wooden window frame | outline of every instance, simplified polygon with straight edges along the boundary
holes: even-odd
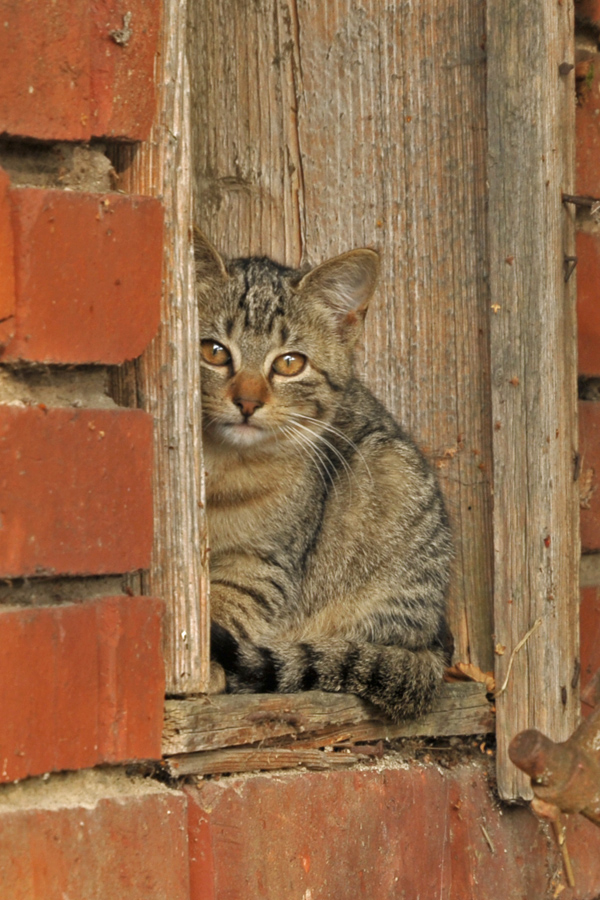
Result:
[[[531,798],[529,784],[507,759],[508,742],[520,728],[538,727],[556,741],[570,734],[578,719],[578,505],[573,463],[577,453],[576,406],[575,277],[565,281],[564,258],[574,254],[574,214],[562,204],[562,193],[573,193],[574,74],[559,65],[573,61],[573,0],[548,5],[544,0],[487,0],[487,55],[489,320],[494,474],[493,547],[494,636],[497,686],[509,683],[497,699],[498,785],[503,799]],[[190,38],[186,8],[176,0],[163,0],[162,47],[157,71],[158,111],[151,139],[136,149],[122,151],[121,168],[126,189],[163,198],[166,211],[166,247],[164,304],[160,334],[142,360],[121,372],[121,390],[153,414],[156,422],[155,543],[152,569],[144,576],[142,588],[166,600],[165,655],[168,696],[166,712],[165,749],[172,771],[185,774],[326,763],[323,745],[419,734],[483,733],[494,728],[482,685],[445,685],[437,708],[420,722],[394,726],[373,717],[373,709],[356,698],[321,694],[261,697],[201,696],[209,687],[209,609],[199,393],[198,326],[190,236],[193,218],[192,101],[186,52]],[[289,169],[295,191],[302,174],[299,158]],[[542,622],[519,651],[515,648],[540,618]],[[293,65],[289,100],[294,111]]]

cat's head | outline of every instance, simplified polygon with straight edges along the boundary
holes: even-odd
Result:
[[[352,371],[352,355],[377,278],[379,266],[378,253],[368,249],[354,250],[323,263],[306,274],[281,266],[266,258],[237,259],[226,263],[203,235],[197,231],[195,246],[201,332],[202,396],[205,435],[236,448],[266,446],[311,438],[306,430],[316,433],[331,420]]]

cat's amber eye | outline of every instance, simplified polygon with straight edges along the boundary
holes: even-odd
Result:
[[[277,357],[272,364],[272,369],[276,374],[284,376],[294,376],[300,374],[305,367],[307,360],[304,355],[297,353],[286,353]]]
[[[223,366],[228,365],[231,360],[231,355],[225,347],[219,343],[213,340],[203,340],[201,343],[201,354],[205,361],[215,366]]]

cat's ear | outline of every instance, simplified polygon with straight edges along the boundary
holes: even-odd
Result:
[[[379,254],[371,249],[356,249],[329,260],[316,267],[303,277],[297,288],[298,292],[316,294],[332,309],[338,318],[341,335],[350,337],[356,333],[357,327],[361,325],[377,283],[380,261]]]
[[[228,276],[223,259],[204,234],[197,226],[194,226],[194,250],[196,277],[200,280],[209,279],[224,282],[228,280]]]

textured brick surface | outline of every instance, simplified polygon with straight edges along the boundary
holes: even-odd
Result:
[[[586,375],[600,375],[600,235],[578,232],[577,237],[577,295],[579,372]]]
[[[153,70],[160,16],[160,4],[134,0],[95,0],[57,0],[41,3],[24,2],[20,0],[0,0],[0,133],[51,140],[87,140],[95,136],[124,137],[137,140],[148,136],[154,110]],[[131,13],[129,28],[125,29],[123,15]],[[121,42],[115,40],[112,31]]]
[[[12,336],[14,328],[15,294],[14,271],[14,252],[9,189],[9,179],[6,173],[0,169],[0,349]]]
[[[598,163],[600,152],[600,54],[597,54],[586,66],[586,76],[581,89],[580,101],[577,107],[576,116],[576,192],[583,195],[600,196],[600,167]]]
[[[161,283],[163,227],[163,211],[160,202],[152,198],[106,194],[80,193],[32,188],[11,190],[15,244],[16,298],[15,337],[4,350],[3,361],[19,359],[50,363],[118,363],[138,356],[154,335],[158,326]]]
[[[0,607],[0,781],[6,782],[51,771],[84,768],[107,762],[160,757],[164,696],[164,675],[161,651],[161,630],[162,602],[152,598],[123,596],[61,606],[29,608]]]
[[[588,587],[581,590],[580,621],[580,632],[581,644],[580,648],[581,668],[581,688],[584,689],[592,677],[600,668],[600,587]],[[590,712],[592,707],[584,705],[582,710],[586,714]]]
[[[0,896],[5,900],[189,900],[189,883],[185,826],[185,798],[178,793],[132,782],[118,785],[114,789],[82,785],[76,774],[59,780],[65,782],[57,787],[53,778],[30,797],[27,789],[33,785],[8,789],[0,800]],[[71,779],[75,779],[75,791],[68,788]]]
[[[90,65],[88,0],[55,0],[51,3],[33,3],[20,0],[0,0],[0,132],[46,139],[85,140],[91,136],[90,119]]]
[[[152,418],[140,410],[91,410],[28,408],[0,406],[0,577],[14,577],[38,574],[103,574],[124,572],[148,567],[152,541]]]
[[[144,0],[96,0],[91,4],[92,30],[91,53],[92,133],[97,136],[124,137],[141,141],[147,138],[153,119],[155,103],[154,78],[154,62],[160,19],[160,2],[149,3]],[[124,32],[121,43],[117,43],[110,34],[119,31]],[[125,18],[129,14],[129,27],[124,30]]]
[[[505,897],[514,900],[552,897],[561,879],[551,877],[563,870],[554,844],[529,810],[504,808],[502,815],[488,789],[486,774],[472,763],[447,771],[421,766],[373,771],[293,774],[276,777],[259,776],[204,783],[199,789],[188,788],[190,821],[191,900],[258,900],[264,898],[334,898],[338,900],[390,900],[394,898],[428,898],[494,900]],[[600,830],[584,820],[573,820],[569,842],[578,886],[576,893],[567,888],[559,894],[563,900],[595,897],[600,889]]]
[[[580,512],[581,530],[581,540],[583,552],[600,550],[600,403],[591,401],[579,401],[579,432],[581,463],[580,479],[582,502],[582,507]]]

